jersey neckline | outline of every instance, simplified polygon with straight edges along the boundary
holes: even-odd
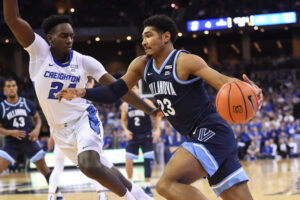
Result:
[[[157,72],[159,75],[161,73],[168,61],[173,54],[176,50],[177,49],[173,49],[168,56],[164,61],[161,67],[160,68],[160,69],[157,68],[155,64],[155,60],[153,58],[152,66],[155,72]]]
[[[13,104],[8,102],[7,100],[4,100],[5,104],[7,104],[7,105],[15,107],[16,106],[20,103],[21,99],[21,97],[19,97],[17,102]]]
[[[73,50],[70,51],[69,61],[68,62],[63,64],[61,63],[52,56],[53,60],[55,63],[56,64],[61,67],[65,67],[69,66],[72,60],[73,56]]]

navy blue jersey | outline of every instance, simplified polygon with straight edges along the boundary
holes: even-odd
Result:
[[[152,58],[148,60],[144,73],[144,78],[158,105],[159,105],[165,116],[175,129],[184,136],[191,135],[198,125],[200,125],[202,120],[205,116],[216,112],[215,107],[211,103],[205,88],[203,80],[199,77],[191,76],[187,81],[183,81],[178,78],[176,74],[176,61],[179,54],[183,50],[173,50],[166,59],[158,71]]]
[[[127,104],[127,127],[134,135],[137,134],[141,135],[142,134],[150,134],[148,133],[152,131],[152,126],[150,116],[142,111],[135,108]]]
[[[26,131],[26,134],[30,133],[34,128],[31,116],[34,116],[36,113],[36,109],[34,105],[31,101],[26,99],[20,96],[18,102],[14,104],[10,104],[7,100],[5,100],[1,102],[0,111],[0,122],[3,126],[3,128],[10,130],[17,129]]]

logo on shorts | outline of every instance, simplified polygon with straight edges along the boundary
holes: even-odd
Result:
[[[199,133],[198,140],[202,142],[205,142],[211,138],[215,135],[215,132],[212,131],[206,128],[201,128],[199,131]]]

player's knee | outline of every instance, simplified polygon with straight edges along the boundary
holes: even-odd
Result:
[[[169,195],[169,189],[170,184],[166,179],[162,178],[160,178],[156,185],[156,189],[159,194],[165,197],[168,197]]]
[[[92,178],[94,177],[94,173],[97,171],[99,171],[99,168],[103,167],[98,163],[90,162],[78,162],[79,169],[87,176]]]
[[[99,160],[100,160],[99,157],[94,159],[90,154],[84,152],[78,156],[78,164],[79,168],[83,173],[89,177],[93,177],[93,174],[96,172],[94,171],[99,171],[99,167],[100,169],[102,166]]]

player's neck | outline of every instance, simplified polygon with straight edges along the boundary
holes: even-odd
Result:
[[[7,102],[11,104],[14,104],[18,102],[19,98],[20,97],[16,96],[11,98],[9,97],[7,97]]]
[[[169,46],[168,46],[162,49],[162,51],[160,51],[157,55],[153,55],[152,58],[154,59],[155,67],[156,65],[157,69],[160,69],[165,60],[174,49],[173,45]]]
[[[70,54],[63,54],[56,51],[52,48],[50,48],[51,53],[54,58],[61,63],[65,63],[69,61]]]

